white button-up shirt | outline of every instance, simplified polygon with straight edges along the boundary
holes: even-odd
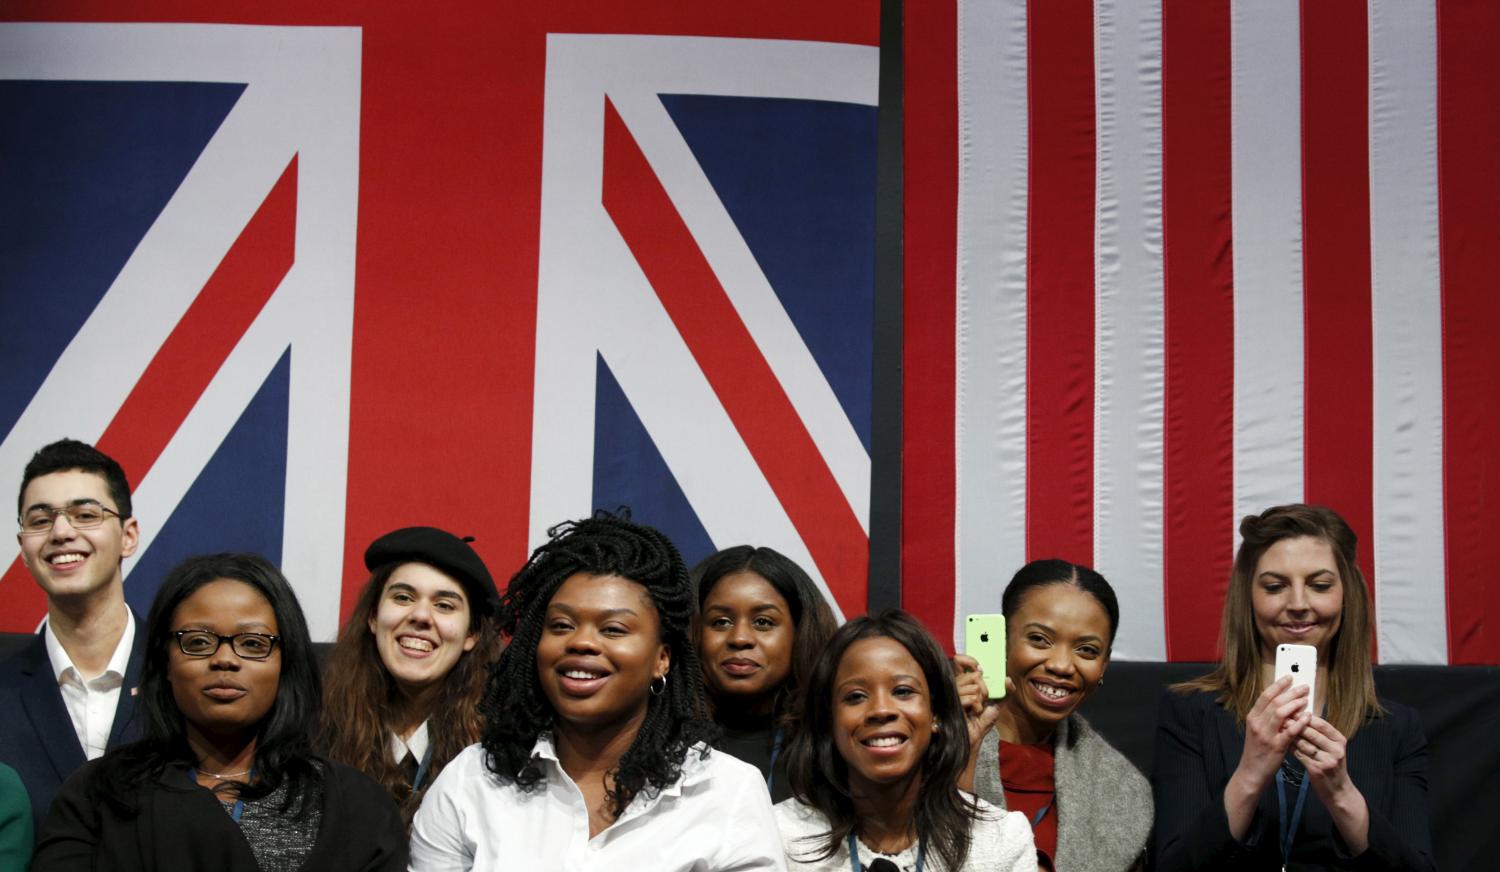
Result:
[[[47,623],[43,631],[46,648],[62,698],[87,759],[92,760],[101,757],[105,752],[124,680],[135,633],[135,620],[127,608],[125,629],[105,669],[100,675],[85,679]]]
[[[581,791],[560,765],[550,739],[545,733],[536,743],[532,757],[539,760],[545,778],[534,792],[525,792],[514,784],[503,784],[485,767],[483,747],[472,744],[448,764],[428,791],[413,823],[409,868],[415,872],[445,872],[449,870],[553,870],[572,872],[721,872],[745,870],[786,870],[785,858],[764,780],[756,768],[715,750],[700,760],[700,748],[689,751],[679,781],[654,796],[638,793],[617,821],[590,839],[588,810]]]

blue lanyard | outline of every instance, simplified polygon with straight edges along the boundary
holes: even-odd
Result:
[[[1054,802],[1050,799],[1044,806],[1035,813],[1031,819],[1031,826],[1034,831],[1037,826],[1042,821]]]
[[[779,756],[783,748],[784,736],[784,731],[779,727],[774,733],[767,778],[767,784],[768,792],[773,792],[774,788],[775,767]]]
[[[239,823],[243,814],[245,808],[245,804],[242,798],[236,797],[236,801],[233,804],[229,812],[232,821]],[[190,775],[194,782],[196,783],[198,773],[195,767],[190,767]],[[253,767],[248,774],[253,781],[255,775],[255,771]]]
[[[430,742],[419,763],[411,785],[413,791],[418,790],[428,769],[431,762],[433,751],[433,746]]]
[[[1304,811],[1310,778],[1305,773],[1299,787],[1297,797],[1291,817],[1288,819],[1284,773],[1278,769],[1275,777],[1278,797],[1280,846],[1283,859],[1283,867],[1289,860],[1290,849]]]
[[[863,866],[859,859],[857,841],[855,833],[852,829],[847,839],[852,872],[863,872]],[[923,872],[925,861],[925,841],[919,840],[915,872]]]

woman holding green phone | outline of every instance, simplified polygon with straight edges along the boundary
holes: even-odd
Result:
[[[1151,793],[1148,781],[1075,711],[1102,683],[1120,618],[1116,596],[1105,578],[1088,567],[1054,559],[1029,562],[1016,573],[1001,596],[1006,636],[1006,663],[1004,676],[984,675],[972,657],[956,657],[959,691],[967,714],[971,747],[969,767],[959,784],[994,805],[1025,813],[1032,822],[1040,869],[1061,872],[1123,872],[1141,866],[1151,827]],[[1008,689],[1002,700],[991,700],[986,682],[1004,681]]]

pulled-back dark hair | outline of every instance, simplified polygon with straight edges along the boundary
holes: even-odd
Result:
[[[726,576],[741,572],[751,572],[765,580],[788,603],[794,628],[794,638],[790,670],[786,679],[776,691],[772,706],[773,720],[781,723],[789,713],[800,687],[804,685],[822,650],[837,628],[837,623],[829,606],[814,582],[798,564],[771,548],[740,545],[719,551],[702,560],[691,572],[696,594],[698,621],[702,621],[702,610],[714,587]],[[701,638],[701,625],[694,624]]]
[[[121,521],[132,517],[131,492],[125,473],[118,462],[84,442],[67,438],[46,445],[35,453],[25,467],[18,495],[18,513],[24,513],[22,502],[26,488],[33,479],[54,473],[76,470],[97,474],[104,478],[111,498]]]
[[[1002,613],[1008,622],[1021,605],[1026,594],[1036,588],[1053,584],[1068,584],[1078,588],[1094,598],[1106,612],[1109,623],[1109,636],[1106,647],[1106,654],[1110,651],[1118,629],[1120,613],[1117,598],[1112,588],[1100,573],[1089,567],[1054,558],[1031,561],[1017,571],[1005,589],[1002,598]]]
[[[225,553],[190,557],[171,570],[157,592],[147,618],[145,654],[136,713],[142,720],[142,739],[105,755],[90,784],[90,796],[133,816],[139,811],[134,802],[141,783],[157,779],[170,763],[197,764],[187,741],[186,722],[176,704],[168,676],[174,617],[178,607],[198,589],[216,580],[229,579],[250,585],[269,602],[276,619],[281,668],[275,700],[258,727],[254,764],[257,780],[250,784],[226,782],[217,789],[250,800],[264,798],[285,783],[289,789],[284,810],[296,805],[299,817],[307,812],[314,786],[322,784],[323,772],[313,753],[312,733],[317,724],[321,678],[303,612],[289,583],[275,566],[259,554]]]
[[[802,696],[802,715],[787,750],[789,779],[794,797],[825,815],[831,828],[807,853],[801,862],[814,862],[834,856],[859,823],[848,785],[848,766],[833,742],[835,678],[841,661],[850,646],[860,640],[885,637],[902,644],[921,668],[927,683],[936,730],[921,762],[921,783],[912,814],[918,838],[925,839],[947,870],[961,869],[969,853],[971,824],[983,814],[975,801],[960,791],[955,783],[967,763],[969,751],[966,721],[949,662],[939,645],[915,617],[900,609],[888,609],[873,615],[853,618],[834,634],[812,672]]]
[[[1330,547],[1339,575],[1343,594],[1340,630],[1330,641],[1326,652],[1328,681],[1325,691],[1328,721],[1346,737],[1352,737],[1366,720],[1386,714],[1376,695],[1371,662],[1372,625],[1369,586],[1357,562],[1357,536],[1345,520],[1331,508],[1300,503],[1271,507],[1256,515],[1245,515],[1239,527],[1242,539],[1233,564],[1224,603],[1220,637],[1221,661],[1210,674],[1172,686],[1178,692],[1214,692],[1216,701],[1242,725],[1265,685],[1261,665],[1265,643],[1255,625],[1252,601],[1256,570],[1263,555],[1280,541],[1307,537],[1322,541]]]
[[[690,639],[694,599],[684,563],[676,547],[655,528],[630,522],[629,517],[600,512],[589,518],[557,525],[548,530],[550,541],[537,548],[508,584],[500,609],[500,629],[510,640],[490,674],[480,709],[485,721],[481,742],[486,751],[486,766],[504,783],[513,783],[528,791],[541,788],[544,773],[531,754],[539,735],[551,729],[557,716],[541,688],[536,659],[547,607],[563,582],[576,573],[620,577],[644,586],[657,612],[662,643],[668,647],[671,663],[662,693],[649,695],[646,715],[637,735],[609,777],[613,784],[607,793],[616,819],[639,791],[652,795],[676,782],[691,747],[702,743],[704,755],[717,732],[708,716],[699,661]]]

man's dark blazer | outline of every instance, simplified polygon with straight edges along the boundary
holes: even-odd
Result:
[[[43,635],[39,632],[25,648],[0,665],[0,760],[17,771],[30,796],[35,830],[38,838],[55,794],[68,776],[88,762],[54,676]],[[139,686],[145,648],[144,624],[136,617],[136,631],[107,746],[113,748],[139,738],[140,728],[135,712],[133,690]]]

